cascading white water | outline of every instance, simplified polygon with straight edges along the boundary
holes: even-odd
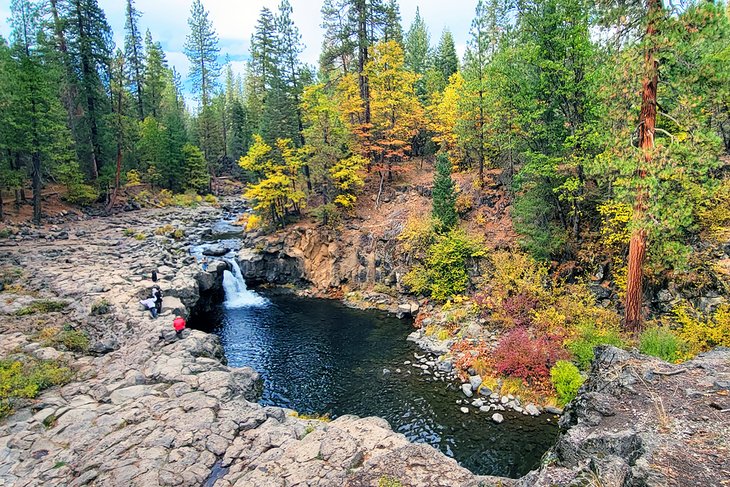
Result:
[[[248,289],[239,266],[235,260],[227,260],[233,271],[224,270],[223,284],[225,295],[225,307],[230,308],[259,307],[269,305],[269,300]]]

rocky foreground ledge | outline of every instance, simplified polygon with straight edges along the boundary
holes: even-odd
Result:
[[[411,444],[381,419],[344,416],[330,422],[300,419],[291,410],[257,405],[258,374],[251,369],[226,367],[217,337],[193,330],[180,341],[169,335],[171,317],[204,305],[205,296],[219,288],[225,264],[213,265],[205,273],[187,253],[188,242],[152,236],[162,224],[184,229],[188,240],[196,238],[221,217],[219,209],[203,208],[194,210],[157,210],[74,223],[73,227],[29,233],[21,239],[0,240],[0,263],[22,267],[30,279],[24,286],[38,297],[65,299],[72,303],[66,311],[46,317],[53,322],[71,321],[92,337],[94,355],[77,355],[32,343],[30,317],[17,317],[12,313],[36,298],[0,293],[0,355],[20,350],[41,357],[70,361],[76,371],[75,382],[50,390],[0,424],[0,485],[5,486],[335,486],[399,486],[586,485],[720,485],[727,479],[729,350],[719,350],[677,367],[614,349],[599,350],[598,362],[581,396],[568,408],[562,422],[565,429],[542,468],[517,481],[474,475],[430,446]],[[152,268],[158,268],[165,297],[163,316],[154,321],[136,305],[153,284],[145,279]],[[111,313],[96,316],[90,312],[102,299],[110,304]],[[150,236],[142,241],[130,237],[131,231]]]

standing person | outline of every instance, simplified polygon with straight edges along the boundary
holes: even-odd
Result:
[[[161,288],[160,290],[159,286],[154,286],[152,291],[152,295],[155,299],[155,307],[158,315],[161,314],[162,310],[162,304],[163,304]]]
[[[173,322],[173,326],[175,330],[176,334],[178,338],[182,338],[182,333],[185,329],[186,325],[185,319],[179,316],[177,316]]]
[[[207,257],[204,257],[202,260],[202,267],[203,271],[207,271],[208,269],[208,261]]]
[[[151,278],[153,282],[157,282],[158,278],[157,271],[152,269]]]

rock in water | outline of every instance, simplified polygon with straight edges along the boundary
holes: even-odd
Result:
[[[462,413],[467,414],[469,411],[470,410],[466,407],[461,407],[460,410]]]
[[[231,250],[225,246],[219,245],[215,245],[203,250],[202,255],[219,257],[227,254]]]
[[[525,411],[532,416],[538,416],[540,413],[540,411],[534,404],[530,403],[525,407]]]
[[[504,421],[504,417],[499,413],[494,413],[496,414],[493,414],[491,419],[496,423],[498,424],[503,422]]]
[[[473,393],[471,384],[467,383],[463,384],[462,384],[461,388],[464,394],[468,397],[472,397]]]

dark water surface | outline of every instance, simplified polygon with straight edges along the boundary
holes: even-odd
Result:
[[[506,420],[498,426],[490,420],[492,413],[481,413],[471,406],[468,414],[461,413],[455,400],[465,397],[453,388],[459,385],[440,381],[403,362],[414,361],[414,353],[423,354],[405,338],[412,330],[410,323],[380,312],[353,310],[335,301],[301,298],[289,295],[267,294],[268,304],[233,309],[222,304],[214,315],[205,319],[213,324],[204,327],[220,336],[230,366],[251,366],[265,379],[261,404],[291,408],[301,413],[336,416],[347,414],[384,417],[395,431],[403,433],[412,441],[431,444],[475,473],[515,477],[523,475],[536,466],[544,452],[551,446],[557,433],[555,417],[542,416],[533,418],[510,412],[502,412]]]

